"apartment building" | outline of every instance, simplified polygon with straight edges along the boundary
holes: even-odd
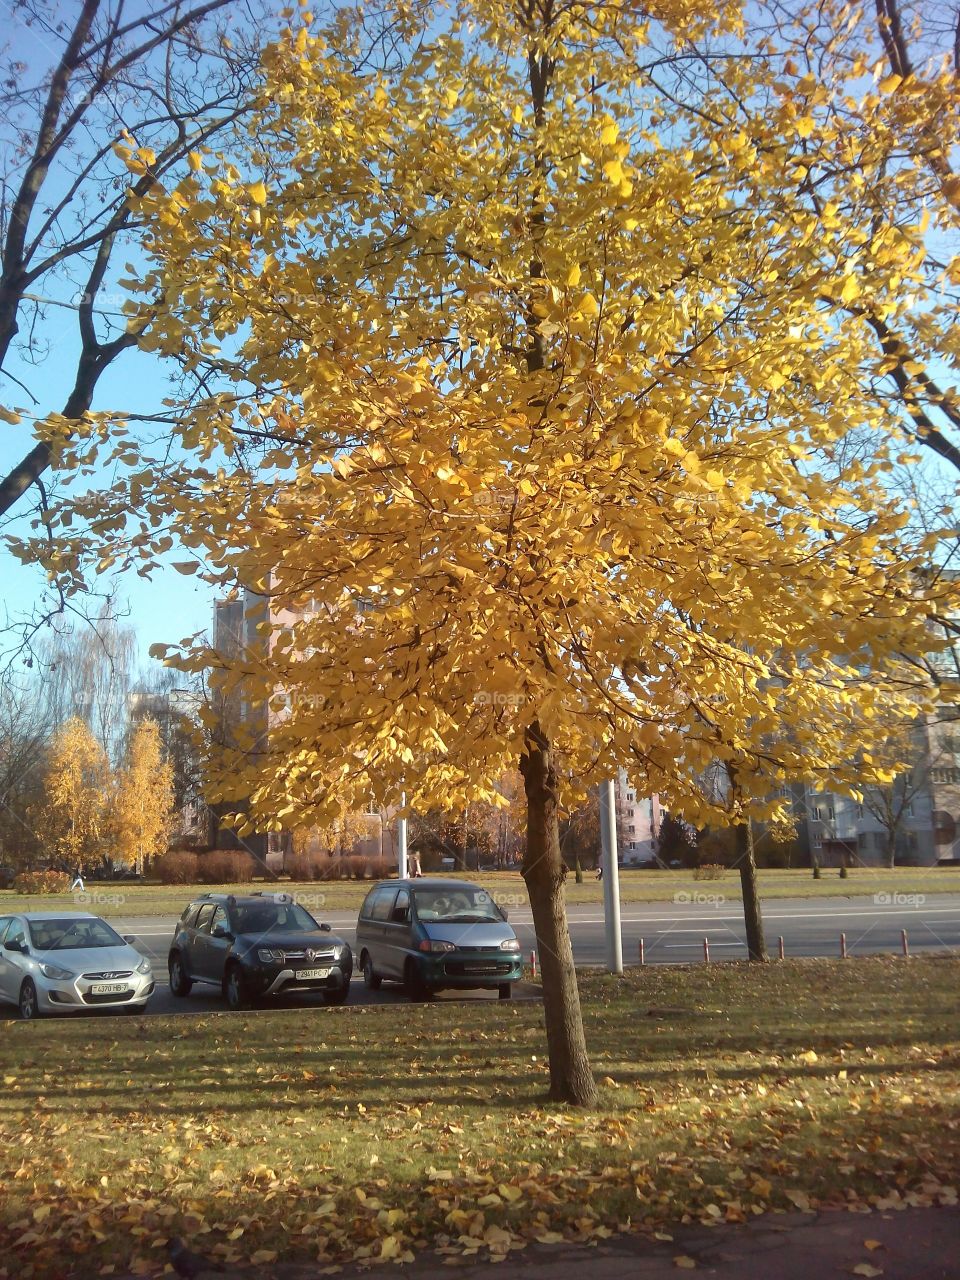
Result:
[[[637,792],[636,788],[629,780],[625,771],[621,770],[616,779],[615,790],[618,824],[618,849],[619,861],[624,867],[639,866],[652,862],[656,855],[656,842],[663,813],[658,795],[645,796]]]

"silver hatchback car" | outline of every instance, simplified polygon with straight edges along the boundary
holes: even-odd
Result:
[[[87,913],[58,911],[0,916],[0,999],[17,1005],[22,1019],[30,1020],[45,1012],[76,1012],[97,1008],[142,1012],[155,987],[151,963],[103,919]]]

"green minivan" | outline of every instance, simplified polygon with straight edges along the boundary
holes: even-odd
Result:
[[[487,890],[465,880],[426,877],[382,882],[370,890],[362,906],[357,925],[356,950],[367,987],[376,990],[384,979],[402,982],[411,998],[423,999],[442,989],[497,989],[500,999],[510,999],[511,985],[523,977],[520,945],[502,910]]]

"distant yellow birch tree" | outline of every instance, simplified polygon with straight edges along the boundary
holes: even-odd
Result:
[[[65,722],[53,736],[48,757],[45,780],[45,798],[40,815],[43,826],[42,836],[52,844],[60,858],[82,874],[85,867],[102,855],[102,841],[107,810],[106,799],[109,786],[110,768],[106,753],[84,720],[74,717]]]
[[[111,818],[111,833],[115,842],[117,860],[131,866],[142,875],[150,861],[166,851],[172,824],[174,805],[173,766],[164,756],[159,726],[151,717],[139,719],[132,732],[125,762],[118,772],[114,789]]]

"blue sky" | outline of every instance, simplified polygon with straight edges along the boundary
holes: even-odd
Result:
[[[209,587],[174,571],[168,564],[179,557],[176,548],[166,556],[167,565],[157,571],[149,582],[133,573],[102,575],[95,584],[97,592],[115,591],[119,605],[130,610],[126,622],[136,628],[143,661],[147,662],[149,645],[158,642],[173,643],[190,634],[211,627],[214,594]],[[149,412],[160,411],[162,398],[168,393],[165,370],[158,358],[132,349],[123,353],[105,373],[98,386],[94,407]],[[53,351],[42,367],[26,369],[13,360],[10,369],[36,389],[41,384],[44,408],[60,409],[68,393],[75,362],[76,345],[73,333],[66,326],[58,338],[59,348]],[[23,565],[0,543],[0,591],[7,620],[13,620],[39,607],[44,597],[45,578],[40,568]],[[0,425],[0,466],[4,475],[33,445],[28,426],[15,427]],[[24,396],[4,387],[5,403],[23,403]],[[27,519],[20,519],[9,532],[26,533]],[[64,312],[68,324],[76,322]]]
[[[49,347],[41,363],[29,364],[13,349],[5,369],[26,386],[38,402],[32,406],[28,394],[8,378],[0,376],[0,402],[8,407],[26,408],[40,414],[61,410],[71,389],[79,346],[75,308],[71,304],[80,282],[44,276],[33,290],[55,301],[45,306],[36,332]],[[94,585],[98,593],[114,592],[119,606],[130,611],[126,621],[136,629],[144,663],[150,645],[156,642],[174,643],[182,637],[211,626],[213,595],[209,588],[165,566],[149,582],[132,573],[101,576]],[[150,413],[160,411],[162,398],[168,393],[167,370],[156,357],[134,350],[123,352],[100,380],[92,408]],[[26,87],[39,82],[62,46],[36,25],[29,27],[23,22],[23,11],[5,6],[4,53],[26,65],[23,81]],[[45,599],[45,579],[38,567],[21,565],[0,542],[0,624],[29,616]],[[33,445],[29,424],[18,427],[0,423],[0,473],[6,474]],[[118,312],[122,299],[109,280],[104,284],[103,311]],[[129,248],[118,243],[113,262],[115,275],[122,275]],[[148,0],[134,0],[127,8],[128,19],[150,10]],[[30,307],[20,312],[21,339],[29,334],[32,318]],[[28,519],[20,518],[8,526],[8,532],[22,536],[28,532]],[[57,174],[51,170],[50,185],[44,188],[41,203],[57,190]],[[28,493],[18,506],[29,515],[33,504]],[[2,142],[7,145],[13,125],[5,127]],[[106,336],[105,316],[97,327],[101,337]],[[168,562],[178,559],[176,548],[166,557]],[[97,612],[98,601],[87,601],[92,612]],[[0,636],[0,651],[8,648]]]

